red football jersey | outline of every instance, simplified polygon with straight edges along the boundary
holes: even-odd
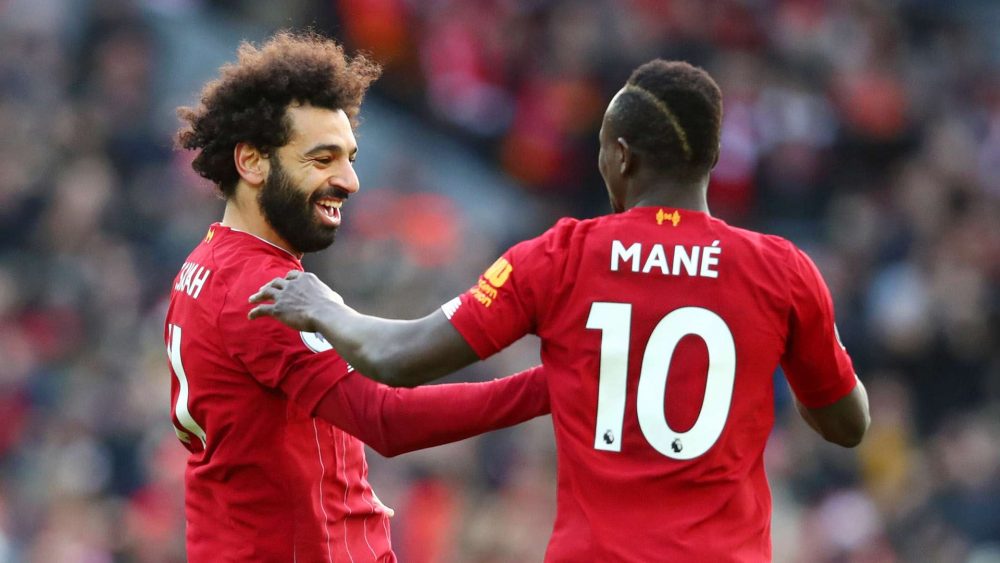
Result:
[[[188,558],[190,562],[247,561],[290,562],[393,561],[388,515],[368,484],[363,442],[310,414],[326,392],[349,373],[349,367],[321,337],[293,330],[271,318],[247,321],[248,297],[273,278],[303,267],[292,254],[252,235],[215,224],[186,261],[173,285],[165,333],[172,374],[171,402],[174,431],[191,452],[185,474]]]
[[[318,333],[299,333],[272,319],[247,321],[248,297],[269,280],[302,266],[294,256],[262,239],[216,224],[184,264],[174,283],[165,332],[172,377],[172,416],[176,434],[191,452],[186,472],[187,545],[189,561],[262,561],[273,562],[394,561],[385,509],[369,486],[362,439],[386,456],[451,442],[518,423],[550,412],[545,372],[540,366],[509,377],[478,383],[461,383],[398,389],[377,383],[353,371]]]
[[[851,361],[836,335],[832,302],[822,278],[808,257],[786,240],[735,228],[702,212],[645,207],[586,221],[564,219],[540,237],[514,246],[486,271],[473,289],[443,306],[443,311],[483,359],[530,332],[541,337],[541,355],[547,374],[558,455],[558,511],[546,561],[770,561],[770,494],[761,456],[773,422],[773,375],[780,363],[796,395],[808,408],[826,406],[846,396],[857,384]]]

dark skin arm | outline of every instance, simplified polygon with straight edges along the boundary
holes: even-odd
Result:
[[[480,359],[439,309],[417,320],[392,320],[364,315],[345,305],[339,295],[311,273],[292,271],[284,278],[278,278],[262,287],[249,301],[258,305],[249,312],[250,320],[262,316],[271,316],[300,331],[319,332],[334,346],[340,355],[360,372],[373,379],[391,386],[412,387],[443,377]]]
[[[828,441],[846,447],[855,447],[860,443],[870,423],[869,407],[867,393],[863,385],[859,379],[854,389],[846,396],[829,406],[812,409],[807,408],[796,399],[795,404],[800,415],[815,431]]]
[[[412,387],[441,377],[477,361],[478,357],[439,309],[421,319],[405,321],[390,320],[364,315],[343,304],[341,297],[311,273],[292,271],[284,278],[274,279],[249,299],[258,305],[250,312],[249,317],[271,316],[298,330],[321,333],[351,365],[370,378],[392,386]],[[848,395],[829,406],[810,409],[795,400],[798,412],[809,425],[826,440],[845,447],[853,447],[859,444],[870,422],[867,393],[859,379],[857,385]]]

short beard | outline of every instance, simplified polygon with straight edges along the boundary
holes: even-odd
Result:
[[[347,194],[338,189],[324,190],[317,191],[310,196],[296,188],[286,174],[277,155],[272,152],[270,172],[257,198],[258,203],[265,219],[274,231],[298,253],[309,253],[325,249],[334,242],[337,228],[322,224],[316,216],[315,201],[327,196],[346,198]]]

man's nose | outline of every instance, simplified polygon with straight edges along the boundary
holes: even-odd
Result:
[[[341,176],[333,176],[330,180],[330,185],[344,190],[351,194],[358,192],[360,188],[359,178],[353,168],[351,168]]]

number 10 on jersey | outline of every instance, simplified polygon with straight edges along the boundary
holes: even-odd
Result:
[[[641,431],[650,445],[664,456],[679,460],[691,460],[707,452],[719,438],[726,423],[733,394],[736,364],[735,343],[729,326],[716,313],[700,307],[683,307],[670,312],[658,322],[645,346],[636,395],[636,410]],[[631,303],[594,302],[591,308],[586,327],[602,331],[598,396],[594,447],[599,450],[619,452],[625,410],[632,309]],[[703,403],[694,425],[687,432],[677,432],[670,428],[664,412],[664,402],[671,359],[680,340],[689,335],[699,336],[705,343],[708,353],[708,370]]]

